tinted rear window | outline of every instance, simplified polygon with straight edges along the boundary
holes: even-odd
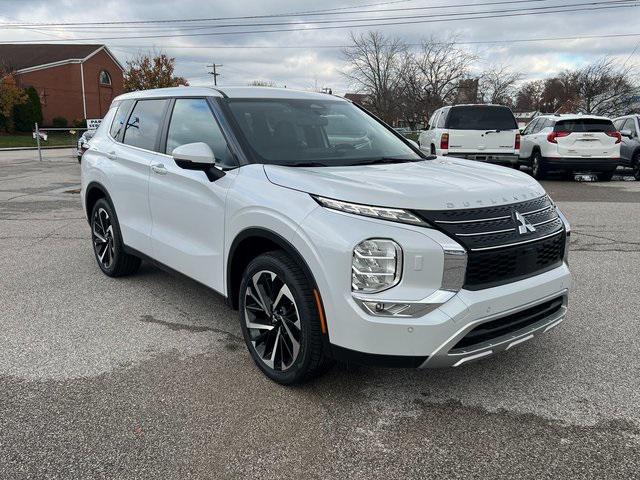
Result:
[[[513,130],[518,128],[516,121],[511,110],[505,107],[489,106],[461,106],[459,107],[452,107],[447,118],[446,128],[462,130]]]
[[[554,131],[583,132],[611,132],[616,130],[612,121],[608,120],[594,119],[575,119],[573,120],[561,120],[557,121],[555,126]]]

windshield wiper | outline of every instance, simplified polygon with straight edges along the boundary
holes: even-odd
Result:
[[[352,165],[363,165],[386,164],[405,163],[414,162],[418,162],[424,160],[424,158],[412,159],[402,159],[390,157],[384,157],[380,158],[353,163]]]
[[[318,162],[295,162],[297,163],[285,164],[285,166],[302,167],[327,167],[328,165],[324,163]]]

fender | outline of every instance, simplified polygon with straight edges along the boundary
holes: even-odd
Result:
[[[234,287],[233,266],[237,249],[240,244],[245,240],[252,237],[262,238],[271,242],[283,250],[293,258],[301,267],[307,278],[316,289],[318,289],[315,279],[307,263],[295,247],[286,239],[277,233],[261,227],[252,227],[241,231],[235,238],[232,243],[227,256],[226,269],[226,279],[227,303],[234,309],[238,308],[238,300],[232,291]],[[242,271],[236,274],[241,275]]]
[[[88,207],[88,202],[91,197],[90,193],[95,190],[99,191],[105,196],[114,209],[114,204],[111,198],[109,193],[104,185],[96,181],[91,181],[87,186],[85,190],[85,197],[83,200],[88,224],[91,222],[91,213]]]

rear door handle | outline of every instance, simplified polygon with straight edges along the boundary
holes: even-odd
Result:
[[[152,171],[157,174],[161,175],[165,175],[169,172],[168,171],[163,164],[155,164],[151,166]]]
[[[107,158],[110,160],[116,160],[116,152],[114,151],[107,153]]]

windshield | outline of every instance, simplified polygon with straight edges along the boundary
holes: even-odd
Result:
[[[477,106],[466,106],[452,107],[449,114],[446,127],[450,129],[465,130],[514,130],[518,128],[514,115],[509,108],[497,106],[487,106],[479,105]]]
[[[342,166],[376,162],[385,163],[423,160],[421,156],[375,119],[348,102],[331,100],[251,99],[228,99],[227,103],[245,142],[258,162],[273,164],[319,166]]]

